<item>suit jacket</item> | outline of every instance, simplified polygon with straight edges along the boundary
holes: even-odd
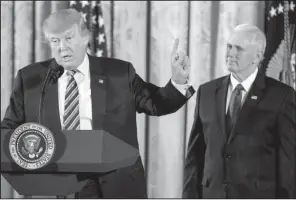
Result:
[[[226,98],[230,76],[226,76],[207,83],[200,86],[197,93],[197,101],[194,121],[189,141],[188,150],[185,167],[183,198],[296,198],[296,118],[295,91],[290,87],[266,76],[262,73],[258,73],[257,77],[252,85],[240,112],[236,124],[227,138],[225,123],[225,112]]]
[[[136,112],[155,116],[159,116],[175,112],[185,104],[188,99],[192,94],[186,97],[179,92],[169,81],[165,87],[158,87],[152,84],[144,82],[136,73],[131,63],[115,59],[105,58],[100,58],[89,56],[90,65],[92,100],[92,117],[94,130],[104,130],[136,148],[139,149],[137,137],[136,116]],[[46,61],[33,64],[26,67],[18,71],[10,99],[10,102],[1,125],[1,129],[13,129],[26,122],[38,122],[38,108],[42,85],[45,79],[46,73],[50,65],[57,65],[55,59],[51,59]],[[101,193],[104,198],[146,198],[147,196],[145,176],[141,158],[133,166],[120,169],[105,176],[100,176],[99,181]],[[47,90],[44,101],[43,124],[47,127],[54,133],[60,132],[61,128],[58,106],[58,83],[54,82]],[[82,197],[89,198],[96,195],[93,190],[88,191],[87,187],[80,192]],[[104,85],[98,81],[104,79]],[[91,174],[88,178],[97,176]]]

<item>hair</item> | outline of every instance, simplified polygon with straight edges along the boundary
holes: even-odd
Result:
[[[90,38],[91,33],[87,27],[87,26],[82,15],[77,11],[76,10],[71,8],[72,9],[61,9],[56,12],[50,14],[45,20],[42,27],[45,38],[48,39],[48,35],[51,33],[60,33],[67,30],[76,24],[78,27],[79,32],[81,36],[85,37]]]
[[[235,32],[244,32],[248,33],[248,37],[251,44],[253,44],[257,45],[259,51],[262,51],[263,55],[264,54],[266,47],[266,37],[264,33],[256,26],[247,24],[241,24],[237,26],[234,29]]]

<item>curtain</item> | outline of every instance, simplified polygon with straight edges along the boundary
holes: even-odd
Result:
[[[179,38],[180,42],[179,49],[186,51],[190,56],[192,70],[191,74],[195,81],[196,88],[203,83],[228,73],[224,64],[224,51],[226,47],[226,40],[232,28],[241,23],[248,23],[256,25],[264,31],[264,12],[265,2],[255,1],[243,1],[238,2],[232,1],[153,1],[101,1],[107,39],[107,46],[108,56],[132,62],[138,74],[145,80],[163,87],[169,80],[171,76],[170,56],[175,38]],[[187,104],[175,113],[161,117],[149,117],[143,114],[137,114],[138,137],[142,159],[147,165],[148,177],[148,198],[180,198],[182,191],[183,163],[186,152],[187,143],[193,121],[196,94],[187,102]],[[9,101],[9,97],[17,70],[31,63],[41,61],[51,57],[50,49],[43,41],[41,26],[42,21],[51,13],[59,9],[68,7],[69,2],[61,1],[1,1],[1,108],[1,119],[2,119]],[[1,176],[1,198],[15,198],[20,197]]]

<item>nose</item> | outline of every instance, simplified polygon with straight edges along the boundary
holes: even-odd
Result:
[[[228,52],[228,56],[231,57],[235,57],[237,53],[237,51],[235,47],[229,47]]]
[[[68,47],[66,41],[65,40],[61,40],[60,43],[60,49],[61,51],[66,50],[67,50]]]

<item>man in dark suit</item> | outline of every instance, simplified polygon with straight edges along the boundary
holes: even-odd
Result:
[[[266,39],[260,29],[254,26],[244,24],[236,27],[227,42],[226,63],[231,74],[201,85],[198,90],[194,120],[189,142],[185,168],[183,198],[296,198],[296,118],[295,91],[290,87],[280,82],[265,76],[259,69],[266,46]]]
[[[45,35],[49,42],[54,58],[27,66],[18,71],[8,107],[1,125],[1,129],[14,129],[26,122],[38,122],[38,108],[41,89],[47,73],[50,67],[54,68],[60,66],[64,68],[63,75],[47,89],[44,104],[43,124],[53,132],[61,130],[103,130],[131,145],[135,148],[139,149],[136,126],[136,112],[156,116],[166,115],[175,112],[185,104],[195,91],[187,82],[189,75],[189,58],[183,52],[177,52],[178,41],[176,41],[172,54],[172,77],[165,87],[159,87],[143,81],[137,74],[131,63],[117,59],[93,57],[87,54],[86,50],[90,35],[81,15],[77,11],[70,9],[64,9],[52,14],[45,20],[43,28]],[[147,198],[146,183],[142,162],[140,157],[133,166],[120,169],[101,177],[93,176],[88,178],[94,179],[79,194],[79,198]]]

